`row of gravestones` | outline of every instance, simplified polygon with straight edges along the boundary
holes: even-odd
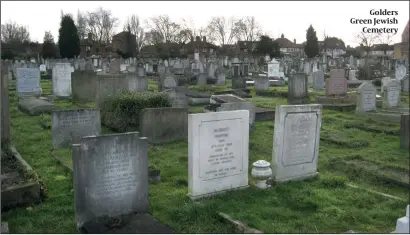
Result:
[[[104,136],[99,136],[98,111],[94,110],[78,111],[60,112],[53,115],[53,136],[58,136],[62,131],[57,131],[54,126],[58,125],[68,131],[82,133],[72,143],[73,177],[75,196],[77,225],[80,227],[99,216],[113,216],[126,215],[130,213],[148,213],[148,138],[138,132],[126,133]],[[248,188],[249,148],[249,111],[245,110],[238,111],[218,112],[185,115],[187,119],[188,145],[188,183],[189,197],[194,200],[230,190]],[[313,177],[317,175],[318,150],[319,146],[321,122],[321,105],[310,105],[280,106],[276,108],[274,139],[274,151],[272,155],[272,160],[274,171],[272,178],[277,182],[283,182]],[[69,123],[77,123],[77,127],[73,128]],[[68,138],[76,135],[67,133]],[[89,133],[83,132],[90,129]]]

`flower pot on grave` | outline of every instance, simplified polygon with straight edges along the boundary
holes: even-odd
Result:
[[[270,167],[270,163],[264,160],[259,160],[253,163],[253,167],[251,173],[252,177],[253,177],[258,180],[256,184],[256,187],[261,189],[265,189],[269,187],[271,187],[267,184],[267,180],[271,177],[272,173],[272,171]]]

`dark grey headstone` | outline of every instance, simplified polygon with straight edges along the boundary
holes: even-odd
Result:
[[[166,143],[187,138],[188,130],[188,109],[184,108],[147,108],[142,111],[139,124],[140,126],[140,134],[148,138],[149,143],[159,144],[160,143]]]
[[[99,135],[101,131],[100,112],[98,109],[82,109],[78,110],[68,110],[54,111],[52,115],[52,136],[53,146],[55,149],[69,147],[73,144],[78,142],[82,137],[86,136]]]
[[[291,75],[288,81],[288,104],[292,105],[301,104],[306,104],[309,102],[308,89],[308,78],[306,74],[304,73],[298,73]]]
[[[78,144],[72,145],[73,175],[73,180],[75,196],[75,205],[77,228],[81,229],[86,223],[104,218],[114,218],[118,216],[124,216],[131,215],[135,213],[140,214],[148,213],[148,143],[147,138],[139,136],[138,132],[127,133],[112,135],[83,137]]]

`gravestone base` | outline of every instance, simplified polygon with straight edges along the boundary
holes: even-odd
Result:
[[[323,109],[331,110],[343,112],[347,112],[352,111],[356,109],[356,104],[324,104],[322,105]]]
[[[402,114],[407,114],[404,112],[394,111],[390,111],[384,110],[386,111],[378,111],[360,112],[356,112],[356,114],[370,119],[376,121],[380,121],[392,123],[400,124]]]
[[[174,232],[171,228],[155,219],[154,217],[149,214],[134,214],[126,216],[122,216],[118,218],[112,218],[108,219],[106,218],[93,220],[84,224],[82,228],[80,228],[80,233],[91,234],[173,234]],[[117,224],[119,226],[114,226]]]
[[[319,177],[319,173],[317,172],[314,173],[302,175],[297,176],[289,178],[275,179],[274,180],[275,183],[284,183],[292,181],[300,181],[304,180],[311,179]]]
[[[333,96],[335,97],[329,96],[317,96],[316,98],[316,102],[320,104],[340,104],[355,103],[355,102],[351,97],[345,96]]]
[[[194,201],[197,200],[212,197],[214,196],[223,194],[227,192],[234,191],[243,190],[249,188],[249,185],[245,185],[247,186],[244,186],[227,190],[215,192],[215,193],[204,194],[196,196],[193,196],[188,194],[188,197],[192,200]]]
[[[296,105],[309,104],[309,97],[305,97],[301,98],[288,98],[288,105]]]

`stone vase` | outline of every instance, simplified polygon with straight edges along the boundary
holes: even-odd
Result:
[[[251,173],[252,177],[253,177],[258,180],[256,184],[256,187],[261,189],[265,189],[269,187],[271,187],[265,182],[271,177],[272,173],[272,169],[270,167],[271,164],[268,162],[264,160],[259,160],[253,163],[253,167]]]

